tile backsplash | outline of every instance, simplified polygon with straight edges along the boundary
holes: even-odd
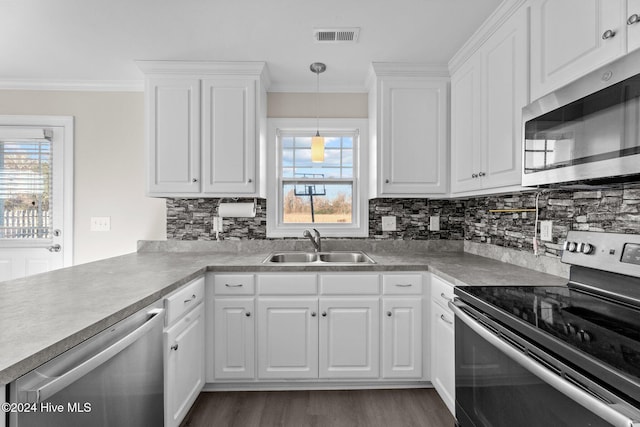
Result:
[[[532,252],[535,226],[535,212],[494,212],[500,210],[534,209],[538,193],[538,220],[553,220],[553,242],[541,242],[540,252],[552,257],[558,256],[563,241],[569,230],[584,230],[629,233],[640,233],[640,183],[629,183],[614,188],[581,190],[556,189],[457,199],[440,200],[414,199],[373,199],[369,201],[369,239],[381,240],[464,240],[480,244],[487,244]],[[211,220],[221,199],[167,199],[167,239],[172,240],[215,240],[215,233],[211,233]],[[256,218],[225,218],[220,238],[227,240],[253,240],[266,239],[266,199],[258,199]],[[382,216],[396,216],[396,232],[382,232]],[[431,216],[439,216],[440,231],[429,231],[429,220]],[[255,199],[241,199],[237,202],[250,202]]]

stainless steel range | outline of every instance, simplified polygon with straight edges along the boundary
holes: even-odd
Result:
[[[561,261],[571,264],[570,279],[566,287],[548,287],[543,283],[534,287],[459,287],[455,289],[456,298],[450,305],[455,314],[456,354],[456,417],[458,426],[520,426],[640,426],[640,235],[582,232],[572,232],[568,235]]]

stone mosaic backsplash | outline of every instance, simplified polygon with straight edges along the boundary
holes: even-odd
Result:
[[[558,257],[563,242],[569,230],[578,230],[632,233],[640,233],[640,183],[630,183],[607,189],[571,190],[546,190],[477,197],[464,199],[440,200],[414,199],[373,199],[369,201],[369,238],[377,240],[463,240],[477,244],[488,244],[532,253],[535,224],[535,212],[490,212],[499,209],[533,209],[538,194],[539,220],[553,220],[553,242],[540,242],[539,253],[552,257]],[[221,199],[167,199],[167,239],[172,240],[215,240],[215,234],[211,232],[211,219]],[[266,199],[258,199],[256,218],[223,218],[224,231],[219,238],[226,240],[255,240],[266,239]],[[396,215],[396,232],[382,232],[382,216]],[[428,230],[430,216],[440,216],[440,231]],[[255,199],[241,199],[237,202],[251,202]],[[476,252],[483,246],[476,246]]]

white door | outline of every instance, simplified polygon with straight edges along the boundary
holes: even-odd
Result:
[[[379,374],[379,302],[377,298],[344,299],[340,298],[325,298],[320,300],[319,309],[321,313],[319,331],[319,377],[324,378],[377,378]]]
[[[72,265],[72,242],[73,134],[73,117],[0,116],[0,281],[9,280]]]
[[[421,298],[384,298],[383,303],[382,340],[382,369],[384,378],[422,378],[422,302]]]
[[[317,298],[298,298],[292,299],[276,298],[272,299],[264,298],[258,301],[258,360],[259,378],[271,378],[275,379],[292,378],[318,378],[318,335]]]
[[[214,304],[214,351],[215,379],[254,379],[255,343],[255,325],[253,313],[254,298],[222,298],[216,300]]]

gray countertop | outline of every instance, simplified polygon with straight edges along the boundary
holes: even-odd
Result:
[[[0,283],[0,385],[8,383],[115,323],[151,304],[206,271],[249,272],[313,271],[430,271],[457,285],[529,285],[564,286],[567,279],[463,252],[432,252],[389,255],[384,253],[366,252],[378,263],[374,265],[350,266],[270,266],[261,263],[268,254],[263,252],[250,253],[202,252],[140,252],[58,270],[21,279]]]

